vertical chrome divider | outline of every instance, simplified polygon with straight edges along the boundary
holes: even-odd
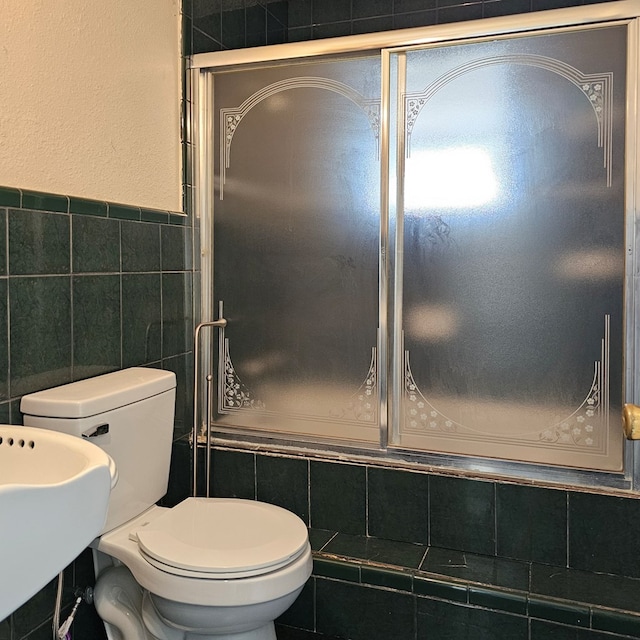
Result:
[[[403,325],[402,311],[403,307],[404,215],[404,173],[406,148],[405,143],[405,115],[404,98],[406,91],[406,53],[402,51],[390,51],[389,56],[393,55],[395,59],[395,91],[393,104],[389,95],[389,105],[395,107],[395,126],[393,140],[395,151],[393,169],[389,175],[395,179],[395,195],[394,202],[390,204],[390,224],[393,231],[392,238],[392,301],[391,324],[392,330],[390,367],[392,384],[390,392],[391,402],[391,444],[399,445],[402,407],[404,372],[403,368],[404,356]]]
[[[200,397],[206,397],[205,378],[207,372],[211,371],[211,341],[208,331],[200,343],[198,332],[201,325],[210,322],[212,317],[213,277],[212,252],[213,192],[214,179],[210,179],[213,170],[212,153],[213,141],[212,116],[211,118],[213,80],[212,73],[206,70],[196,69],[192,71],[192,102],[194,113],[192,120],[193,136],[196,146],[193,160],[194,182],[194,215],[199,219],[200,243],[198,249],[200,253],[200,317],[194,335],[194,394],[192,442],[193,464],[192,494],[197,496],[197,446],[199,432],[205,432],[210,419],[200,402]],[[201,353],[206,354],[201,363]]]
[[[380,115],[380,237],[379,260],[379,306],[378,363],[380,387],[380,447],[385,450],[389,441],[389,424],[393,425],[393,421],[389,419],[392,400],[390,395],[388,382],[392,371],[392,363],[389,346],[390,330],[390,307],[389,300],[390,264],[389,260],[390,240],[389,215],[389,137],[390,77],[390,56],[388,50],[381,50],[381,92]]]
[[[636,287],[640,282],[640,257],[638,251],[639,216],[638,203],[638,190],[640,179],[640,147],[638,143],[639,92],[640,88],[637,75],[640,69],[640,19],[636,18],[628,24],[627,69],[626,129],[626,147],[625,174],[626,178],[625,211],[626,256],[625,267],[625,333],[624,402],[640,404],[640,376],[637,369],[638,365],[637,351],[638,345],[638,332],[640,328],[640,308],[637,304]],[[630,481],[632,489],[636,490],[640,489],[640,456],[637,449],[640,445],[637,441],[625,440],[624,461],[625,474]]]

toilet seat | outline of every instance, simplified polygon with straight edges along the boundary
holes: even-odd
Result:
[[[208,579],[233,579],[256,576],[277,570],[291,563],[307,550],[308,536],[306,526],[297,516],[279,507],[261,502],[236,499],[189,498],[148,522],[143,522],[130,532],[129,538],[137,543],[140,554],[150,564],[168,573],[181,576]]]

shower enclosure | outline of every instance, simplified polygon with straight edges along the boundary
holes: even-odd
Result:
[[[518,469],[520,475],[550,474],[559,477],[597,477],[597,483],[628,487],[633,475],[633,443],[625,443],[620,423],[622,404],[637,397],[634,369],[635,312],[633,260],[635,239],[637,3],[612,3],[607,13],[591,7],[527,16],[527,25],[504,19],[311,43],[195,56],[192,83],[197,111],[194,140],[202,250],[203,320],[225,317],[227,325],[204,346],[216,387],[207,412],[215,431],[350,448],[372,454],[480,468]]]

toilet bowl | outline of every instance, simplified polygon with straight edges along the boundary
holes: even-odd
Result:
[[[97,577],[94,602],[111,640],[206,640],[276,640],[274,620],[294,602],[311,573],[312,561],[307,529],[301,519],[281,507],[256,501],[227,498],[188,498],[171,509],[154,504],[167,490],[175,395],[175,375],[170,372],[136,367],[25,396],[21,403],[25,425],[54,429],[88,438],[112,456],[118,468],[119,480],[111,495],[106,525],[100,537],[93,542]]]

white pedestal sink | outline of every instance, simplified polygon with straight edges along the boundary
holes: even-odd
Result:
[[[31,427],[0,425],[0,622],[43,587],[78,556],[102,530],[106,517],[110,492],[117,479],[115,464],[103,450],[80,438],[65,434]]]

